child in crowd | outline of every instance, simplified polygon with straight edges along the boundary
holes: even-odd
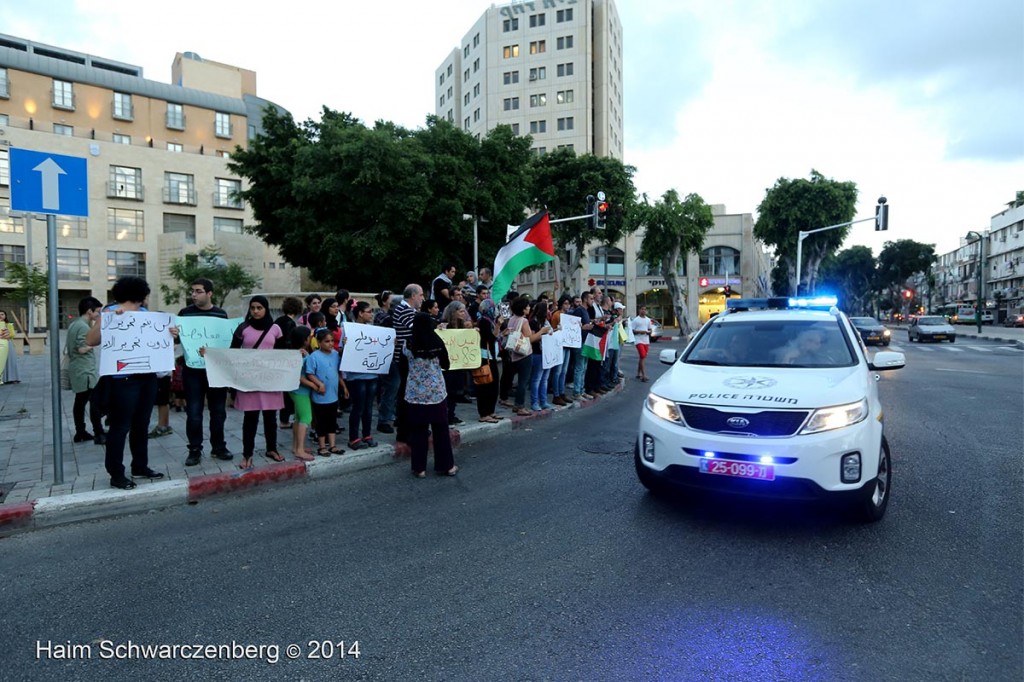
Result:
[[[320,331],[326,329],[326,315],[322,312],[311,312],[308,316],[308,325],[312,332],[312,337],[310,341],[311,350],[317,350],[319,346],[318,340]]]
[[[340,356],[334,348],[334,335],[331,330],[324,328],[317,331],[315,336],[319,349],[308,356],[306,362],[306,378],[313,384],[311,397],[319,444],[318,455],[343,454],[343,450],[337,447],[335,441],[337,406],[340,393],[347,398],[349,393],[340,372]]]
[[[307,363],[310,350],[311,330],[304,326],[296,326],[290,333],[288,341],[288,348],[302,351],[304,359],[300,373],[300,384],[298,388],[290,393],[294,408],[295,421],[292,427],[293,435],[292,453],[295,458],[302,461],[310,461],[314,459],[310,450],[304,447],[307,430],[312,422],[311,391],[317,387],[307,376]]]

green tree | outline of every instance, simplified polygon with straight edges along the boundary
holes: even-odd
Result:
[[[839,298],[840,306],[851,315],[874,314],[872,303],[875,291],[876,263],[870,248],[865,246],[855,246],[835,254],[827,256],[821,264],[819,277],[823,287],[834,289]]]
[[[221,306],[230,294],[236,290],[246,296],[262,283],[260,278],[250,273],[237,263],[227,263],[217,245],[209,245],[202,248],[198,254],[187,254],[183,257],[172,261],[168,271],[175,284],[171,285],[161,284],[161,289],[164,299],[168,302],[188,300],[191,283],[197,278],[208,278],[214,283],[214,305]]]
[[[778,259],[778,266],[784,268],[788,285],[786,291],[775,290],[776,295],[786,295],[797,292],[800,284],[806,284],[806,291],[814,291],[819,265],[827,254],[834,252],[841,246],[849,231],[849,226],[810,235],[803,243],[802,283],[796,282],[796,257],[798,233],[847,222],[853,219],[858,192],[854,182],[840,182],[826,178],[816,170],[812,170],[809,179],[794,179],[780,178],[773,187],[768,189],[764,199],[758,207],[759,216],[754,229],[754,236],[775,249]]]
[[[10,291],[11,298],[16,301],[37,306],[46,299],[48,292],[48,275],[38,265],[7,261],[5,265],[5,279],[13,285]],[[34,320],[28,319],[25,323],[30,327],[34,326]],[[23,331],[30,332],[34,329],[28,328]],[[8,320],[14,322],[13,318]]]
[[[901,307],[900,295],[908,278],[917,273],[923,273],[927,277],[936,258],[934,245],[917,242],[913,240],[906,239],[885,243],[878,259],[878,288],[884,292],[895,308]]]
[[[703,246],[704,240],[714,223],[711,207],[697,194],[690,194],[680,203],[678,191],[670,189],[654,205],[649,204],[646,197],[635,209],[636,220],[645,226],[645,233],[638,255],[645,262],[659,265],[672,301],[679,324],[681,334],[688,334],[692,329],[688,316],[688,292],[678,283],[679,258],[684,258],[690,253],[699,253]]]
[[[580,219],[552,225],[552,232],[560,262],[560,282],[566,287],[573,273],[578,269],[587,244],[596,239],[611,247],[625,235],[634,231],[638,224],[634,219],[636,200],[636,189],[633,183],[634,167],[625,165],[618,159],[588,154],[577,156],[573,150],[562,148],[536,158],[532,168],[533,205],[538,209],[547,208],[552,219],[582,215],[586,212],[585,197],[600,191],[605,191],[609,204],[607,227],[602,230],[589,229],[586,220]]]

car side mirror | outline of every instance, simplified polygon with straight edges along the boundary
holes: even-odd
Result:
[[[678,358],[677,350],[672,349],[668,349],[660,351],[659,356],[659,360],[661,363],[671,365],[675,363]]]
[[[873,371],[882,371],[900,369],[905,366],[905,357],[904,353],[893,351],[880,351],[875,354],[869,363],[869,368]]]

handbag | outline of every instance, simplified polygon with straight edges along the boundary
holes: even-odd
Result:
[[[517,329],[510,333],[506,343],[506,347],[509,351],[517,354],[521,356],[528,356],[532,354],[532,345],[528,336],[523,335],[521,330],[524,323],[526,324],[525,319]]]
[[[493,382],[493,376],[490,369],[489,362],[485,362],[481,366],[471,370],[471,374],[475,385],[485,385]]]
[[[69,357],[66,349],[62,356],[60,364],[60,372],[59,376],[60,380],[60,386],[61,390],[71,390],[71,384],[69,362]]]

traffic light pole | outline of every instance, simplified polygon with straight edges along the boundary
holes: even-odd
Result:
[[[574,216],[552,220],[548,220],[550,224],[560,223],[569,221],[574,220],[587,219],[593,216],[590,214],[584,214],[582,215]]]
[[[798,234],[798,240],[796,270],[796,295],[799,295],[799,290],[802,268],[802,245],[803,241],[806,237],[816,233],[827,231],[840,228],[867,221],[875,221],[876,217],[870,217],[829,226],[807,231],[800,231]]]

